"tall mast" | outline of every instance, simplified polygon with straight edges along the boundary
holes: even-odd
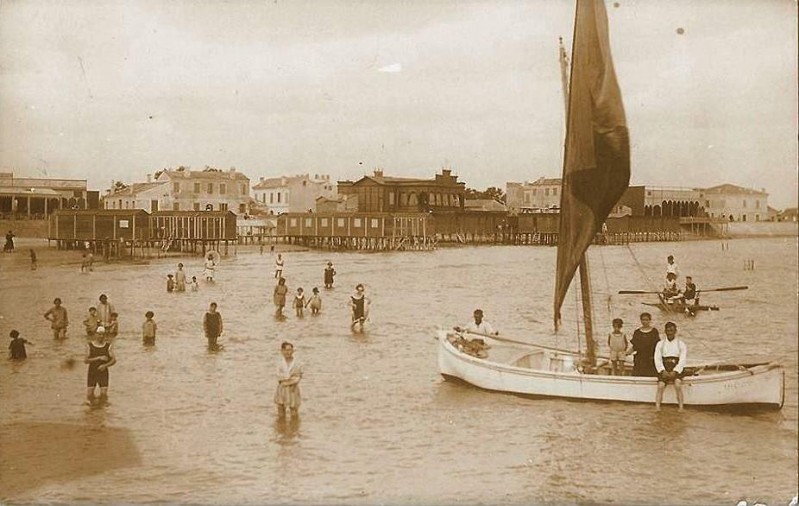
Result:
[[[582,308],[586,342],[586,359],[591,370],[596,364],[595,343],[593,333],[593,326],[590,277],[587,257],[583,253],[579,266]],[[570,69],[569,60],[563,44],[563,39],[559,36],[559,56],[567,127],[568,130],[569,102],[569,85],[570,81],[569,76]],[[561,193],[565,189],[565,185],[562,185]],[[574,43],[571,50],[574,51]],[[565,153],[564,155],[564,165],[565,163]]]

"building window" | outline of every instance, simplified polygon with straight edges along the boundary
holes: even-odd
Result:
[[[371,228],[378,228],[379,224],[379,220],[376,218],[372,218],[371,221]]]
[[[226,184],[224,183],[220,183],[219,188],[219,192],[221,195],[225,195],[226,193]]]
[[[200,204],[199,202],[195,202],[194,204],[193,202],[193,210],[198,211],[200,211]]]
[[[557,196],[557,188],[553,188],[552,191],[553,196]]]
[[[288,204],[289,202],[289,192],[285,192],[284,197],[284,203]]]
[[[118,202],[119,209],[122,209],[122,199],[119,199]]]
[[[242,195],[246,195],[248,193],[247,190],[247,185],[244,183],[243,182],[240,186],[241,192]]]
[[[747,201],[744,199],[742,202],[742,206],[743,208],[747,208]]]
[[[408,204],[408,196],[406,193],[402,192],[401,194],[400,192],[400,206],[403,207],[407,206]]]
[[[320,225],[323,227],[327,227],[328,225],[328,218],[321,218],[320,221]]]
[[[226,203],[220,203],[219,206],[219,210],[222,211],[227,211],[228,209],[228,204]]]
[[[173,207],[173,211],[178,211],[180,210],[180,206],[178,202],[174,202],[172,206]]]
[[[180,183],[178,182],[174,182],[173,185],[173,189],[174,193],[179,193],[180,191]]]
[[[277,203],[280,203],[281,201],[281,193],[279,192],[277,192]]]
[[[759,214],[756,214],[755,217],[755,221],[759,221]]]
[[[207,193],[209,194],[213,194],[213,183],[208,183],[207,186]]]
[[[297,225],[297,218],[291,218],[290,221],[290,226],[292,227],[296,227]]]
[[[537,195],[537,189],[533,189],[532,191],[532,195],[535,196]]]
[[[338,218],[337,221],[337,226],[340,227],[344,227],[345,225],[345,219],[343,218]]]
[[[395,203],[395,194],[392,190],[390,193],[389,191],[389,205],[393,206]]]
[[[312,225],[312,219],[310,218],[305,218],[305,226],[307,227],[311,227]]]
[[[274,192],[270,192],[270,204],[274,204]]]
[[[194,185],[194,192],[195,194],[199,194],[201,191],[201,185],[199,182],[195,182]]]
[[[361,227],[362,221],[362,219],[360,218],[354,218],[353,221],[353,226],[357,228]]]
[[[760,202],[761,201],[757,200],[755,202],[755,207],[756,209],[760,209]]]
[[[545,196],[549,196],[550,192],[549,193],[549,188],[546,188],[545,191]]]

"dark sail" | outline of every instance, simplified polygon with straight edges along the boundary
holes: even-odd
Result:
[[[614,71],[610,51],[607,16],[603,0],[577,0],[568,109],[561,201],[554,310],[556,324],[559,318],[560,307],[582,257],[597,232],[629,184],[630,172],[629,138],[621,95]]]

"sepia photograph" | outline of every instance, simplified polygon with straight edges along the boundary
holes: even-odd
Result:
[[[496,505],[571,504],[798,506],[799,497],[799,6],[796,0],[108,0],[0,0],[0,333],[7,340],[0,363],[0,504]]]

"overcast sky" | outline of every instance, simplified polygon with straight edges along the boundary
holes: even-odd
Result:
[[[299,173],[329,173],[335,179],[357,178],[381,166],[388,175],[429,177],[446,164],[475,189],[560,174],[564,116],[558,60],[558,36],[570,47],[575,2],[552,0],[453,0],[131,1],[127,2],[0,0],[0,168],[20,174],[86,178],[93,189],[106,189],[112,180],[143,181],[146,173],[177,165],[235,167],[252,178]],[[668,186],[709,186],[726,182],[766,189],[775,208],[797,205],[797,5],[795,0],[620,0],[607,3],[612,49],[632,138],[632,183]]]

